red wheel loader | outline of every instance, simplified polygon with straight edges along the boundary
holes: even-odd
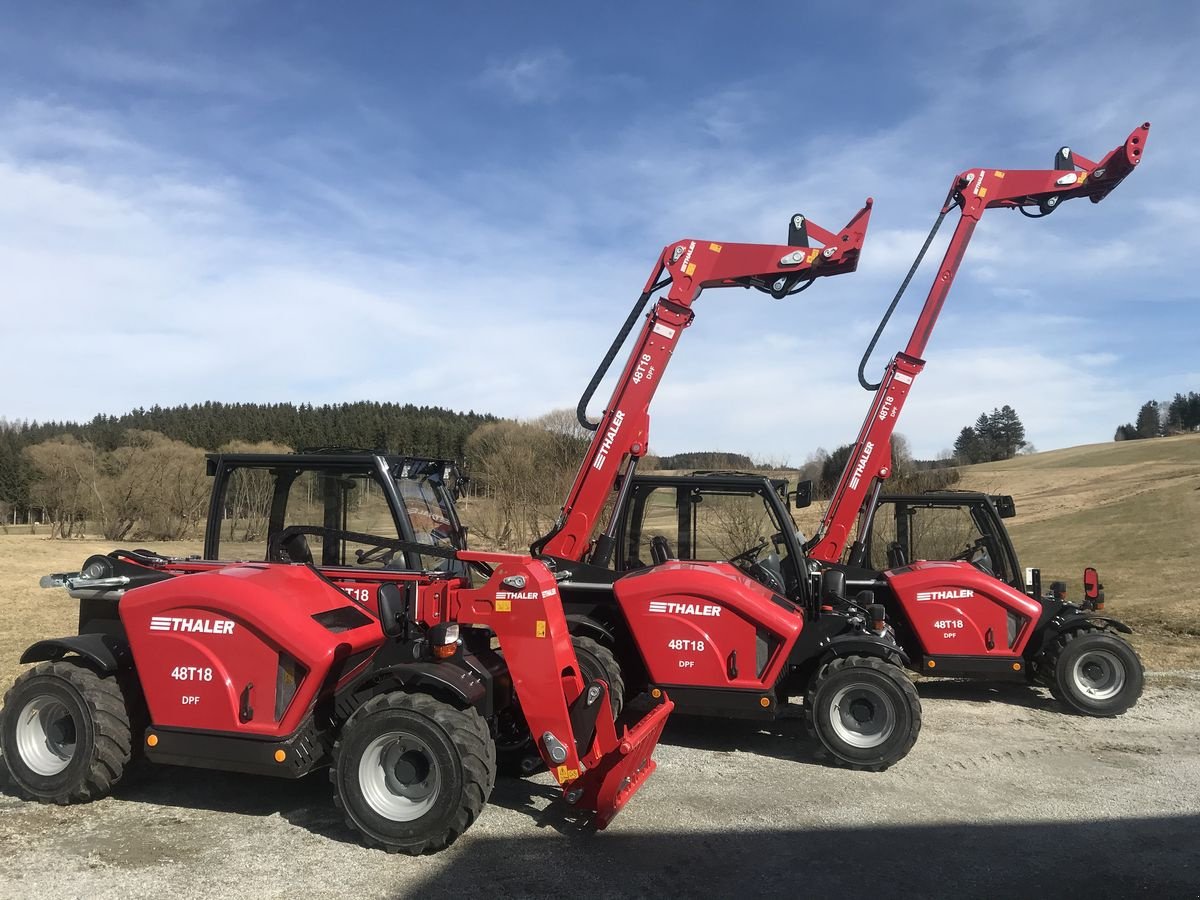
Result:
[[[933,230],[880,323],[859,365],[859,381],[875,396],[817,534],[807,547],[810,557],[827,565],[827,571],[886,607],[901,642],[924,674],[949,676],[1033,680],[1044,684],[1073,712],[1097,716],[1119,715],[1136,703],[1143,686],[1143,668],[1135,651],[1120,635],[1132,631],[1118,620],[1098,614],[1103,604],[1095,569],[1085,572],[1085,601],[1078,606],[1057,595],[1041,596],[1040,586],[1032,586],[1032,596],[995,575],[996,549],[981,539],[950,562],[907,559],[902,541],[891,544],[887,569],[881,572],[865,568],[873,520],[884,483],[891,474],[891,438],[913,383],[924,367],[923,353],[976,225],[987,208],[1011,208],[1033,218],[1048,216],[1069,199],[1086,198],[1097,204],[1122,182],[1141,161],[1151,125],[1144,123],[1097,163],[1063,147],[1050,170],[1021,171],[979,168],[956,175]],[[869,384],[864,374],[871,352],[945,215],[957,207],[960,219],[906,347],[894,356],[879,384]],[[857,537],[849,540],[857,519]]]
[[[317,453],[316,458],[241,459],[245,482],[231,494],[223,486],[239,460],[213,458],[217,480],[205,549],[215,557],[223,520],[244,539],[267,529],[265,560],[238,562],[167,558],[142,549],[92,556],[79,572],[49,577],[81,602],[78,635],[35,642],[20,659],[37,665],[20,676],[5,697],[0,726],[0,749],[15,783],[27,797],[58,804],[89,800],[108,794],[134,759],[293,778],[328,767],[336,801],[365,843],[412,854],[442,849],[476,819],[495,784],[497,743],[515,723],[530,737],[527,747],[561,784],[564,800],[602,829],[654,771],[652,753],[673,705],[661,689],[632,727],[615,721],[620,675],[605,648],[572,638],[562,605],[554,561],[523,555],[466,551],[433,497],[418,528],[410,516],[411,476],[427,469],[379,454],[364,459]],[[583,462],[562,534],[582,541],[612,488],[622,461],[645,453],[649,401],[701,289],[720,286],[757,287],[781,297],[856,267],[870,213],[866,208],[838,235],[812,228],[826,248],[809,248],[801,217],[788,246],[681,241],[664,248],[641,301],[670,283],[671,295],[658,301],[622,380],[623,408],[616,408]],[[652,576],[661,593],[651,603],[722,621],[730,678],[771,685],[803,626],[801,610],[727,566],[705,570],[675,564]],[[321,524],[289,523],[290,510],[306,504]],[[654,643],[679,641],[647,619]],[[390,534],[372,533],[389,518],[401,526]],[[582,485],[589,501],[576,503]]]
[[[631,574],[614,573],[609,567],[623,510],[648,443],[648,407],[683,330],[693,322],[693,303],[704,288],[754,287],[780,298],[810,287],[811,276],[800,271],[748,278],[744,259],[761,253],[764,261],[789,267],[816,266],[815,272],[855,264],[870,210],[871,201],[840,234],[828,232],[798,214],[790,222],[788,247],[752,248],[691,240],[668,246],[578,404],[579,422],[596,433],[554,528],[530,549],[557,572],[572,632],[608,654],[628,690],[670,695],[679,711],[768,722],[797,712],[788,697],[806,694],[805,710],[820,740],[834,760],[848,766],[879,771],[903,758],[916,742],[922,720],[918,696],[903,667],[904,654],[882,622],[852,598],[810,584],[802,550],[790,560],[800,576],[790,599],[780,587],[751,577],[732,560],[679,559],[667,540],[651,547],[654,565]],[[588,421],[586,406],[653,294],[663,290],[647,315],[599,423]],[[616,472],[621,473],[615,508],[597,535]],[[516,722],[507,750],[519,754],[522,730]],[[530,754],[526,761],[533,768],[539,760]]]

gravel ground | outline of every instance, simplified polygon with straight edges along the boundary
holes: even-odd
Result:
[[[854,773],[826,766],[796,720],[762,731],[751,725],[674,717],[657,754],[659,770],[606,832],[591,835],[560,816],[548,775],[530,781],[502,780],[480,819],[449,851],[416,860],[361,848],[333,811],[327,780],[320,774],[299,783],[166,767],[143,772],[110,798],[79,808],[44,807],[0,793],[0,896],[17,898],[154,896],[215,897],[665,896],[790,895],[1011,897],[1200,897],[1200,697],[1194,672],[1153,680],[1136,709],[1114,721],[1065,716],[1046,695],[1025,687],[991,688],[947,682],[922,683],[926,727],[911,756],[884,774]]]

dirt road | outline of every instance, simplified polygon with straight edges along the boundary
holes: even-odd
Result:
[[[336,816],[323,775],[298,783],[164,767],[146,772],[111,798],[83,807],[43,807],[0,793],[0,895],[7,897],[366,897],[640,896],[715,897],[736,895],[1020,897],[1200,897],[1200,673],[1153,680],[1139,707],[1115,721],[1064,716],[1047,696],[1023,687],[997,689],[943,682],[922,684],[926,729],[909,758],[884,774],[853,773],[824,766],[797,721],[766,731],[730,723],[675,718],[658,753],[659,771],[605,833],[587,834],[549,808],[554,792],[547,775],[531,781],[501,781],[478,823],[448,852],[416,860],[361,848]]]

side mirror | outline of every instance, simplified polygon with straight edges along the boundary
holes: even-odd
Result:
[[[1084,587],[1084,595],[1086,600],[1093,601],[1099,598],[1102,586],[1098,580],[1098,574],[1096,569],[1092,567],[1087,567],[1084,571],[1083,581]]]
[[[415,582],[407,581],[402,584],[388,583],[381,585],[377,592],[380,623],[383,633],[389,637],[397,637],[406,634],[410,618],[409,614],[416,591]]]
[[[825,571],[821,576],[820,589],[820,595],[822,600],[829,598],[840,600],[845,600],[846,577],[843,571],[830,569]]]
[[[999,516],[1003,519],[1015,517],[1016,513],[1015,504],[1012,495],[999,495],[992,498]]]
[[[810,480],[804,480],[797,483],[796,490],[791,494],[794,498],[794,504],[796,509],[802,509],[811,505],[813,497],[813,482]]]

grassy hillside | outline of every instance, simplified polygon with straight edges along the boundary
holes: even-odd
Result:
[[[1014,495],[1019,515],[1007,521],[1023,565],[1041,567],[1044,581],[1067,580],[1074,598],[1080,596],[1082,568],[1095,564],[1107,589],[1108,611],[1138,629],[1135,641],[1152,670],[1200,669],[1200,589],[1193,574],[1200,544],[1200,434],[1153,440],[1083,446],[965,468],[960,487]],[[12,675],[20,651],[37,637],[72,631],[78,606],[61,591],[39,591],[36,580],[45,573],[77,568],[88,554],[112,549],[108,542],[51,540],[15,530],[13,534],[0,534],[0,568],[7,586],[4,614],[0,614],[0,686]],[[801,525],[811,534],[823,511],[823,502],[796,514]],[[162,552],[183,555],[201,550],[199,542],[153,545]],[[469,525],[482,507],[475,500],[462,510]]]
[[[961,488],[1013,494],[1019,515],[1007,522],[1023,565],[1041,567],[1044,581],[1066,580],[1078,597],[1083,566],[1090,564],[1098,567],[1108,600],[1108,612],[1131,623],[1161,650],[1153,654],[1163,668],[1173,663],[1194,665],[1200,657],[1200,593],[1195,570],[1200,554],[1200,433],[1168,438],[1082,446],[964,468]]]

